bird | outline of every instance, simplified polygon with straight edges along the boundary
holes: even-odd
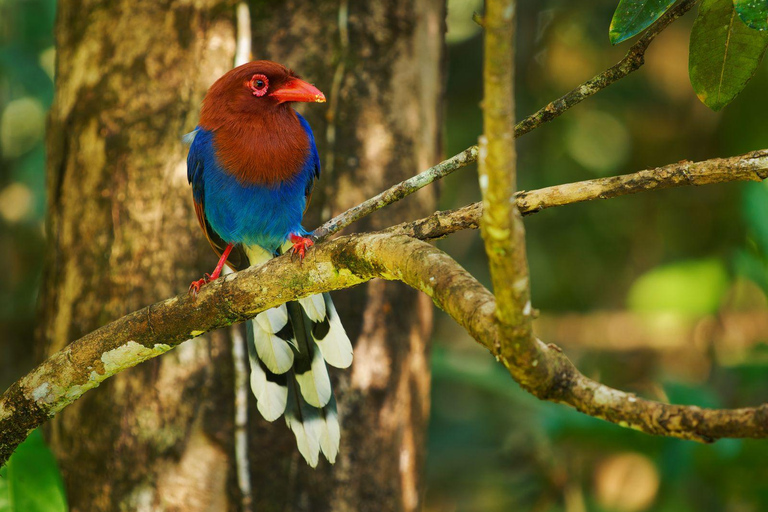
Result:
[[[291,106],[295,102],[326,102],[323,93],[285,66],[268,60],[247,62],[227,72],[210,87],[203,100],[197,128],[184,138],[190,144],[187,161],[188,179],[191,186],[195,212],[203,233],[220,259],[213,272],[190,284],[190,293],[196,296],[204,284],[219,278],[225,264],[236,271],[250,265],[261,265],[272,258],[288,252],[302,260],[315,241],[301,225],[315,183],[320,175],[320,162],[311,125]],[[337,406],[326,365],[347,369],[352,364],[352,346],[329,295],[325,293],[290,302],[263,312],[245,323],[250,367],[250,383],[260,414],[270,423],[282,416],[295,436],[299,452],[311,467],[317,467],[321,452],[330,463],[335,462],[340,447],[340,429]]]

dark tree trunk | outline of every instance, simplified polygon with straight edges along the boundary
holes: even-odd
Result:
[[[312,105],[302,109],[315,131],[324,174],[304,226],[312,229],[323,218],[340,212],[435,163],[440,155],[442,101],[444,78],[444,33],[445,3],[441,0],[384,0],[373,2],[318,2],[310,0],[296,0],[253,7],[253,57],[281,61],[317,85],[329,99],[327,110]],[[313,472],[300,461],[285,430],[259,422],[258,433],[252,439],[252,468],[255,502],[258,510],[355,511],[418,510],[421,506],[430,385],[429,346],[433,308],[429,299],[400,284],[377,281],[366,286],[334,294],[337,306],[355,347],[355,360],[350,371],[334,371],[342,425],[341,457],[333,467],[326,463]],[[353,226],[355,230],[375,229],[433,212],[436,204],[435,188],[424,191]]]
[[[194,128],[203,94],[215,78],[230,69],[234,53],[234,10],[221,0],[203,0],[194,4],[153,0],[124,0],[109,2],[63,0],[58,4],[56,96],[49,123],[48,205],[49,241],[42,298],[44,351],[49,354],[105,323],[148,304],[183,291],[213,259],[200,236],[187,185],[183,133]],[[222,333],[188,342],[173,352],[116,376],[63,411],[48,431],[64,474],[72,510],[79,512],[132,510],[187,511],[228,510],[236,488],[231,462],[232,430],[232,366],[228,340]]]
[[[195,125],[202,96],[210,83],[232,66],[234,42],[233,4],[208,0],[192,3],[122,0],[108,3],[62,0],[57,21],[57,91],[49,129],[49,243],[42,303],[41,348],[48,354],[102,324],[156,300],[176,294],[215,262],[197,227],[186,180],[185,151],[179,137]],[[330,104],[302,109],[314,128],[324,171],[305,224],[306,228],[433,164],[439,157],[443,82],[444,2],[437,0],[389,0],[361,3],[294,1],[253,5],[254,57],[276,60],[295,69],[325,92]],[[50,428],[52,443],[62,466],[73,511],[202,511],[241,510],[242,502],[234,467],[233,384],[231,341],[224,331],[186,343],[170,353],[117,376],[66,409]],[[255,510],[417,510],[421,503],[430,382],[428,345],[433,307],[427,298],[397,284],[378,282],[334,296],[355,348],[355,362],[349,371],[333,371],[342,424],[342,452],[335,466],[324,464],[313,471],[299,458],[294,439],[281,420],[271,425],[259,419],[252,400],[250,411],[250,462]],[[435,206],[434,189],[416,195],[355,226],[359,230],[376,228],[432,212]],[[349,20],[340,31],[339,19]]]

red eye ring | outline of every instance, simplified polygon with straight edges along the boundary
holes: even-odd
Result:
[[[267,93],[269,85],[269,81],[267,77],[263,74],[254,74],[251,79],[248,83],[248,87],[252,90],[252,95],[259,97],[263,96]]]

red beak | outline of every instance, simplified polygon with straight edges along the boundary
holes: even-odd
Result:
[[[279,103],[290,102],[313,102],[322,103],[326,101],[324,94],[318,89],[312,85],[298,78],[292,78],[282,87],[271,94],[272,97],[277,99]]]

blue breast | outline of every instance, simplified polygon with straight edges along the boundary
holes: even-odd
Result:
[[[307,122],[299,116],[301,122],[310,140],[310,150],[304,167],[290,179],[272,186],[256,185],[244,185],[220,166],[215,154],[213,133],[199,128],[191,145],[188,160],[188,172],[195,200],[203,205],[206,218],[213,229],[225,242],[248,245],[255,244],[274,252],[283,244],[291,233],[306,234],[301,222],[306,203],[306,195],[314,180],[319,174],[319,160],[311,130]]]

